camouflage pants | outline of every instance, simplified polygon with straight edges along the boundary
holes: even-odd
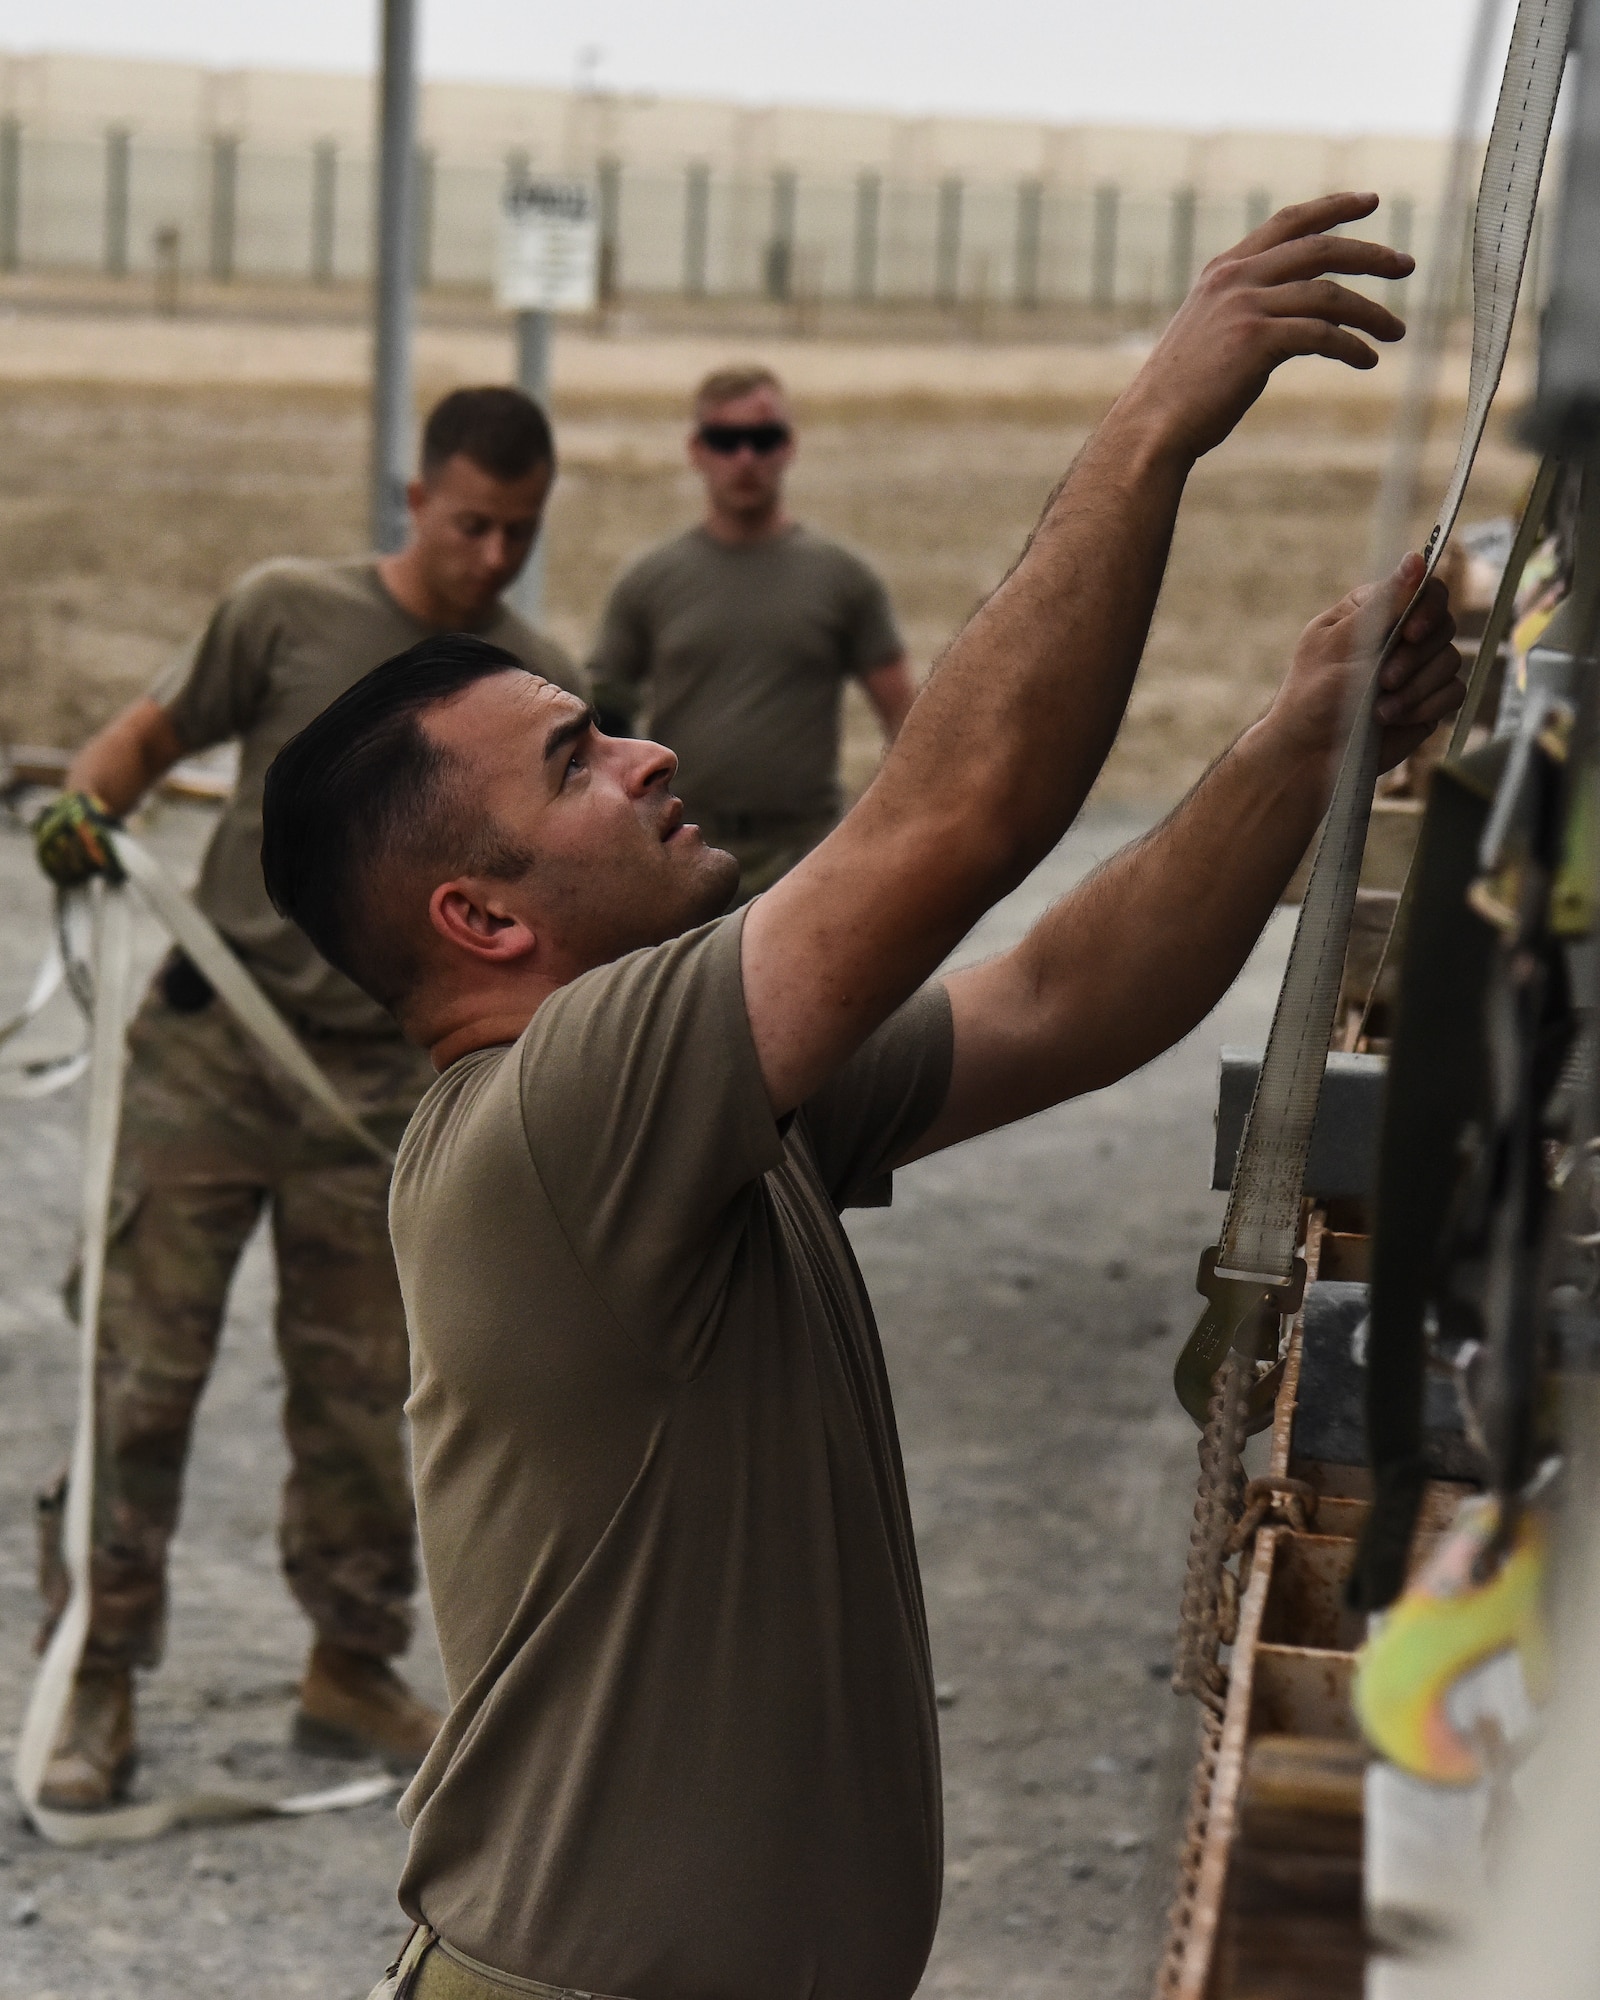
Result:
[[[738,890],[732,907],[738,908],[775,884],[824,839],[838,822],[834,815],[808,820],[795,820],[757,825],[744,815],[727,820],[708,813],[700,820],[703,836],[709,843],[733,854],[740,866]]]
[[[291,1460],[280,1513],[280,1547],[287,1582],[322,1639],[381,1657],[405,1649],[415,1582],[414,1521],[401,1415],[410,1377],[404,1316],[387,1233],[388,1172],[268,1069],[220,1001],[180,1013],[156,986],[132,1024],[100,1331],[90,1663],[153,1665],[162,1655],[168,1546],[177,1521],[193,1416],[216,1352],[230,1281],[262,1211],[269,1210],[278,1279],[277,1341],[287,1383],[283,1419]],[[308,1045],[334,1086],[393,1144],[432,1075],[425,1057],[396,1038],[320,1035]]]

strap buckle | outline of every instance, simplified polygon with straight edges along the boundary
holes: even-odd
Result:
[[[1298,1312],[1303,1302],[1307,1276],[1307,1265],[1303,1251],[1295,1251],[1291,1273],[1286,1279],[1282,1275],[1246,1271],[1224,1266],[1219,1263],[1221,1244],[1207,1248],[1201,1254],[1195,1288],[1208,1299],[1216,1300],[1224,1287],[1244,1286],[1260,1291],[1266,1300],[1279,1314],[1287,1316]]]
[[[1196,1287],[1209,1301],[1177,1360],[1173,1380],[1179,1401],[1199,1427],[1205,1427],[1214,1378],[1232,1349],[1251,1362],[1276,1359],[1280,1317],[1298,1311],[1304,1294],[1306,1267],[1304,1256],[1297,1251],[1291,1276],[1240,1272],[1218,1265],[1220,1244],[1202,1252]],[[1282,1374],[1280,1366],[1252,1385],[1246,1427],[1253,1432],[1271,1421],[1273,1399]]]

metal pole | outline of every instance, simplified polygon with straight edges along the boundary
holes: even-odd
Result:
[[[523,310],[515,315],[516,371],[517,385],[543,408],[548,409],[548,392],[552,315],[545,311]],[[506,594],[512,608],[530,624],[537,626],[541,617],[544,582],[544,547],[542,534],[535,543],[524,567]]]
[[[415,65],[415,0],[382,0],[379,160],[372,407],[371,530],[373,546],[382,553],[400,548],[408,532],[405,491],[411,469],[413,413],[411,338],[414,245],[416,84]]]

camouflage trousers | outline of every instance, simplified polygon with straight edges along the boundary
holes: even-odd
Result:
[[[404,1317],[387,1231],[388,1172],[289,1086],[279,1082],[219,1000],[178,1012],[156,983],[132,1025],[102,1307],[97,1375],[98,1425],[89,1663],[155,1665],[164,1647],[167,1549],[177,1522],[192,1420],[215,1356],[232,1274],[259,1218],[269,1211],[278,1282],[276,1338],[286,1380],[283,1422],[292,1465],[282,1496],[279,1539],[285,1578],[321,1638],[375,1657],[405,1650],[416,1578],[414,1520],[402,1418],[410,1371]],[[426,1058],[399,1038],[308,1035],[309,1050],[342,1095],[392,1145],[433,1074]]]
[[[690,817],[698,817],[705,841],[734,855],[740,866],[738,890],[732,907],[740,907],[780,880],[825,838],[838,822],[836,814],[810,819],[760,820],[748,815],[720,816],[709,812],[700,817],[691,812]]]

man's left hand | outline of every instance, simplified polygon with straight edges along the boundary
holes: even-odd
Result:
[[[123,871],[110,844],[109,835],[120,828],[122,822],[110,812],[104,801],[92,792],[77,790],[65,792],[38,815],[32,826],[36,857],[44,873],[60,888],[77,888],[99,873],[114,884],[124,881]]]
[[[1416,591],[1424,569],[1421,556],[1411,553],[1385,582],[1361,586],[1306,626],[1268,718],[1297,748],[1334,759],[1342,744],[1350,710],[1384,635]],[[1379,769],[1388,770],[1420,747],[1437,726],[1458,709],[1464,695],[1461,657],[1452,643],[1455,630],[1445,587],[1436,575],[1427,582],[1383,670],[1375,713],[1382,727]]]

